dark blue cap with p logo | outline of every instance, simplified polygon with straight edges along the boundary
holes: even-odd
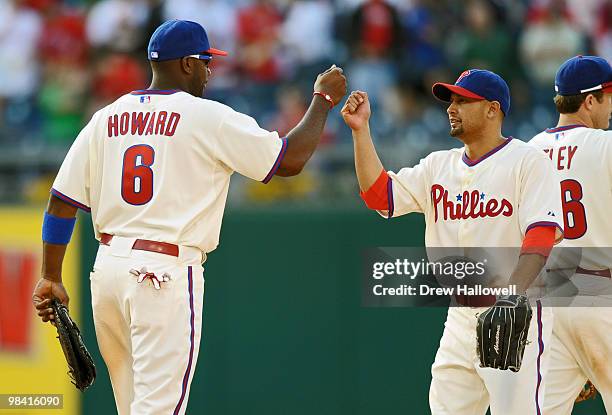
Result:
[[[165,22],[157,28],[151,37],[148,47],[148,59],[152,61],[164,61],[178,59],[187,56],[197,56],[202,59],[209,59],[214,55],[226,56],[228,52],[210,47],[208,37],[204,28],[199,24],[195,22],[183,20],[171,20]]]
[[[502,111],[506,116],[510,108],[510,92],[507,83],[498,75],[488,70],[476,69],[471,69],[463,72],[454,84],[439,83],[435,83],[432,88],[433,95],[440,100],[446,102],[450,102],[452,93],[469,98],[480,100],[496,101],[499,102]]]

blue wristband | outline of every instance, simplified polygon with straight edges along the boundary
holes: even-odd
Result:
[[[72,218],[63,218],[52,215],[45,211],[42,229],[42,240],[47,243],[61,245],[65,245],[69,243],[73,232],[76,220],[76,217]]]

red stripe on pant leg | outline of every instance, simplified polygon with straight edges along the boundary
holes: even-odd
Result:
[[[191,329],[190,340],[190,348],[188,364],[186,371],[185,371],[182,383],[182,391],[180,399],[172,415],[177,415],[180,411],[182,405],[186,394],[191,370],[193,357],[194,347],[194,336],[195,332],[194,325],[194,313],[193,290],[192,272],[192,268],[190,265],[188,268],[188,281],[190,304],[190,325]]]

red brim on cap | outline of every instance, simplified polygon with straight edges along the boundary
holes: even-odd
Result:
[[[454,93],[461,96],[474,99],[484,100],[485,98],[470,91],[462,87],[456,85],[443,83],[435,83],[432,88],[432,92],[435,97],[440,100],[446,102],[450,102],[451,94]]]
[[[227,56],[228,54],[228,52],[218,49],[214,48],[210,48],[204,52],[212,55]]]
[[[605,93],[612,93],[612,82],[608,82],[602,85],[602,91]]]

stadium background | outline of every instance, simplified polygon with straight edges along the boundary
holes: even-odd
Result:
[[[150,33],[163,19],[187,18],[204,24],[214,46],[230,51],[230,56],[213,61],[213,76],[205,95],[254,116],[262,126],[286,134],[306,110],[315,76],[333,62],[345,68],[350,88],[368,90],[373,104],[372,132],[387,168],[413,164],[430,151],[459,145],[449,135],[445,107],[430,97],[433,80],[452,82],[465,67],[488,68],[501,74],[511,85],[513,102],[503,133],[525,140],[556,122],[552,104],[554,72],[564,60],[577,54],[596,53],[609,59],[612,55],[612,2],[608,0],[528,0],[454,1],[418,0],[259,1],[251,0],[1,0],[0,5],[0,202],[5,206],[0,213],[0,393],[66,393],[66,414],[113,414],[113,404],[106,370],[99,360],[100,376],[95,386],[83,396],[73,392],[64,375],[63,359],[50,327],[40,325],[31,312],[29,297],[40,266],[39,234],[41,215],[51,182],[72,140],[94,111],[124,93],[148,86],[149,71],[144,50]],[[442,331],[445,309],[368,309],[360,307],[360,253],[365,248],[375,246],[406,246],[423,244],[422,219],[417,216],[387,222],[366,211],[357,195],[350,134],[335,109],[330,116],[322,144],[301,176],[291,179],[276,178],[266,186],[234,176],[219,249],[210,255],[206,266],[205,331],[188,413],[229,414],[426,414],[430,366]],[[97,358],[86,277],[95,249],[89,215],[81,215],[79,236],[72,243],[65,273],[74,308]],[[604,414],[600,402],[581,404],[574,414]]]

